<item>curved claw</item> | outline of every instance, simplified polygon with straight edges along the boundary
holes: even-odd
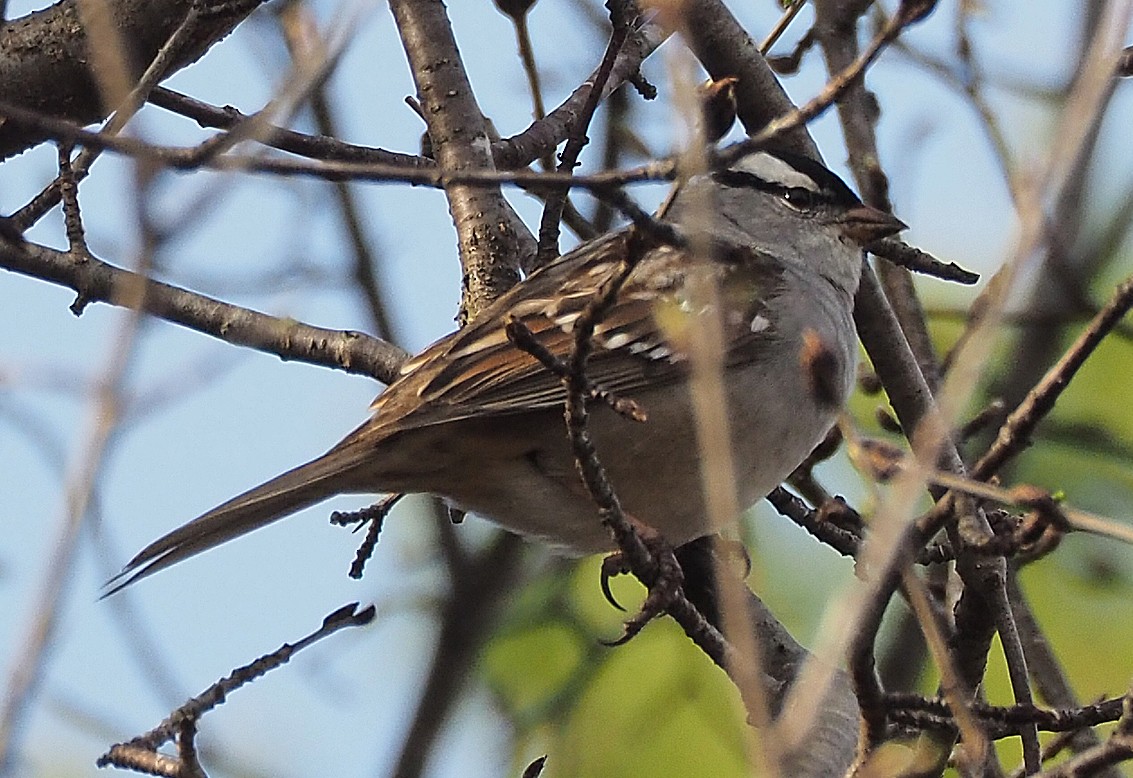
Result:
[[[612,576],[603,570],[601,575],[600,584],[601,590],[606,601],[618,610],[624,612],[627,610],[616,600],[609,587],[609,582]]]
[[[626,644],[638,633],[634,632],[632,633],[627,629],[623,631],[623,635],[617,639],[613,640],[599,640],[600,645],[609,648],[615,648]]]
[[[607,647],[615,647],[624,645],[637,636],[650,621],[664,613],[668,598],[663,595],[655,598],[651,593],[643,604],[641,610],[624,623],[622,636],[613,641],[599,641]]]
[[[649,592],[639,611],[624,623],[622,636],[613,641],[600,641],[606,647],[616,647],[626,644],[632,639],[651,621],[665,612],[679,594],[683,583],[683,573],[671,549],[661,544],[652,550],[656,576],[649,588]],[[604,559],[602,567],[602,584],[608,600],[618,608],[624,610],[612,598],[608,590],[608,579],[614,575],[626,572],[624,559],[620,553],[615,553]]]
[[[600,584],[601,590],[607,602],[620,611],[625,612],[626,610],[614,597],[609,586],[610,578],[627,573],[621,553],[612,553],[603,560],[600,575]]]

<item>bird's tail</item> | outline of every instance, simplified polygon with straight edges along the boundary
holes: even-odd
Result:
[[[337,494],[352,491],[349,486],[352,474],[364,464],[365,459],[358,447],[336,447],[319,458],[291,470],[224,503],[153,542],[131,559],[121,572],[107,583],[109,589],[103,596],[108,596],[133,583],[190,557],[257,529]]]

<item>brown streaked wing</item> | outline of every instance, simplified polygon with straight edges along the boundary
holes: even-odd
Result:
[[[614,273],[623,254],[626,235],[623,231],[568,255],[534,275],[492,305],[472,325],[437,342],[406,364],[405,376],[376,399],[373,407],[379,427],[413,428],[480,415],[516,413],[555,407],[564,401],[561,381],[530,355],[519,352],[507,338],[502,325],[509,313],[521,320],[544,347],[561,358],[567,358],[574,347],[573,322],[594,297],[595,289]],[[596,327],[593,353],[587,365],[587,375],[595,385],[612,392],[631,396],[643,389],[676,382],[686,374],[681,354],[669,355],[667,345],[653,315],[655,296],[678,294],[688,264],[683,252],[667,246],[650,249],[621,291],[618,303]],[[738,310],[745,321],[726,323],[730,344],[728,363],[734,365],[758,359],[758,344],[772,334],[773,326],[753,331],[748,324],[755,315],[769,316],[766,299],[777,292],[783,276],[774,260],[748,249],[733,249],[722,254],[721,280],[727,284],[737,281],[759,290],[758,302],[743,301]]]
[[[610,234],[564,255],[551,264],[541,269],[503,295],[468,326],[437,341],[407,361],[399,371],[403,377],[395,385],[413,377],[417,383],[444,385],[447,363],[454,363],[452,370],[459,373],[462,359],[489,346],[509,342],[502,325],[507,310],[518,309],[525,314],[535,311],[538,306],[550,304],[567,289],[576,286],[579,275],[591,278],[596,274],[609,275],[622,255],[627,234],[623,231]],[[375,411],[385,404],[389,390],[376,398],[371,407]],[[417,394],[431,393],[419,384]],[[589,270],[584,269],[586,265],[593,265]]]

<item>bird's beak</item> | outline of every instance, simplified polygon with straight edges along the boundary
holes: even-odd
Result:
[[[892,215],[870,205],[860,204],[846,212],[841,223],[841,230],[844,235],[864,247],[877,240],[897,233],[907,228],[907,225]]]

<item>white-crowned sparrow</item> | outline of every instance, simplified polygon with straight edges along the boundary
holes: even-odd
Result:
[[[619,266],[632,240],[646,240],[645,252],[597,328],[587,374],[593,385],[637,402],[649,418],[641,424],[596,402],[589,427],[601,460],[627,512],[676,546],[708,533],[694,425],[687,386],[688,361],[683,338],[690,317],[698,316],[683,286],[694,268],[709,268],[718,280],[726,345],[724,378],[740,503],[749,507],[786,477],[826,434],[853,383],[857,350],[851,303],[859,281],[863,245],[904,228],[896,218],[861,203],[844,182],[817,162],[782,152],[760,151],[745,156],[726,170],[692,177],[679,188],[661,217],[711,247],[709,261],[701,262],[682,249],[650,239],[630,228],[590,240],[515,286],[466,328],[443,338],[403,365],[401,376],[372,404],[373,416],[325,454],[227,502],[150,544],[129,562],[119,579],[129,583],[327,498],[341,493],[430,492],[518,533],[584,554],[614,547],[576,470],[563,425],[564,390],[559,378],[509,341],[504,325],[514,316],[553,354],[566,358],[574,347],[573,323]]]

